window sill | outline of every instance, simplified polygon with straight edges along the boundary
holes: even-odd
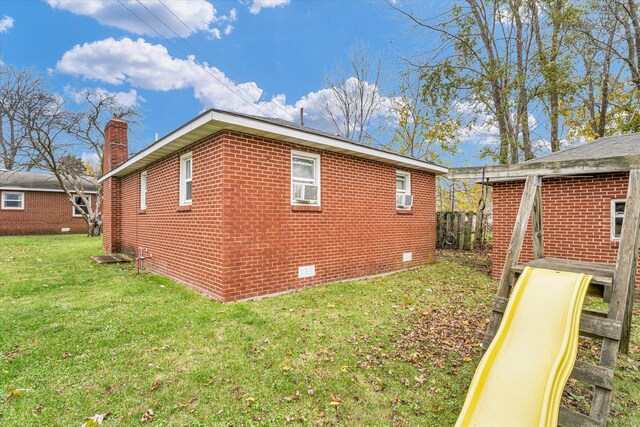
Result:
[[[186,205],[182,206],[178,206],[176,210],[178,212],[189,212],[192,210],[192,206],[190,205]]]
[[[146,214],[146,209],[139,209],[138,212],[138,214]]]
[[[322,206],[310,205],[291,205],[291,211],[305,211],[318,212],[322,212],[323,210]]]
[[[396,209],[396,213],[399,215],[413,215],[413,213],[411,209]]]

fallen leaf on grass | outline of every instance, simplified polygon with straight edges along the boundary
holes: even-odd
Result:
[[[161,384],[161,380],[159,379],[152,384],[152,385],[150,389],[152,391],[156,390],[159,386]]]
[[[6,359],[8,363],[11,363],[13,360],[14,359],[20,355],[20,347],[18,346],[14,346],[12,350],[8,353]]]
[[[331,400],[330,405],[335,406],[337,406],[341,404],[341,400],[340,396],[334,393],[333,392],[330,396],[332,401]]]
[[[145,422],[148,421],[153,420],[154,416],[154,412],[153,409],[148,409],[143,415],[141,418],[141,422]]]
[[[441,369],[447,367],[453,372],[460,363],[471,363],[475,357],[480,355],[480,349],[479,344],[482,340],[488,319],[486,315],[488,308],[480,303],[477,307],[469,308],[463,304],[464,295],[456,293],[452,293],[448,296],[449,302],[447,306],[424,310],[408,317],[409,324],[404,330],[401,336],[396,341],[396,357],[420,368],[431,366]]]
[[[283,398],[285,401],[289,402],[294,400],[298,400],[301,396],[300,392],[298,391],[297,391],[291,396],[287,396]]]
[[[16,390],[13,390],[8,394],[6,398],[9,399],[20,397],[24,396],[22,395],[24,394],[20,391],[22,390],[14,389]]]
[[[94,427],[102,425],[103,420],[109,415],[109,413],[106,413],[102,414],[95,414],[94,416],[86,418],[86,422],[82,424],[81,427]]]
[[[177,408],[189,406],[188,405],[192,402],[188,401],[184,401],[182,402],[181,402],[175,405],[176,407]]]

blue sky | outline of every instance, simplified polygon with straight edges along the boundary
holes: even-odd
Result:
[[[314,106],[325,89],[324,74],[339,62],[345,60],[348,49],[358,43],[366,45],[382,59],[383,71],[381,93],[385,97],[394,87],[394,76],[403,66],[401,57],[419,52],[431,40],[412,31],[409,23],[382,1],[231,0],[225,1],[191,0],[114,0],[103,2],[96,0],[1,0],[0,5],[0,58],[4,63],[20,67],[34,67],[52,81],[52,89],[66,97],[72,104],[74,92],[87,88],[99,88],[119,94],[125,102],[136,103],[143,115],[140,125],[130,137],[130,149],[136,152],[153,141],[155,133],[163,135],[210,107],[247,113],[295,118],[299,107],[304,106],[309,115],[307,125],[324,126]],[[419,5],[425,13],[437,13],[450,2],[424,2]],[[195,62],[187,58],[193,54]]]

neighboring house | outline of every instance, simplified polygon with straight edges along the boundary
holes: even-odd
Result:
[[[81,214],[72,204],[61,188],[57,180],[53,174],[32,172],[0,170],[0,235],[52,234],[69,233],[87,233],[87,225]],[[91,203],[95,205],[96,183],[93,178],[85,178],[85,193],[90,195]],[[77,202],[82,202],[80,197]]]
[[[144,265],[150,271],[173,278],[217,299],[229,301],[288,291],[312,285],[400,270],[433,262],[435,257],[435,176],[446,172],[445,167],[380,150],[284,121],[210,110],[192,120],[129,159],[127,145],[127,123],[112,119],[105,128],[106,141],[102,182],[104,186],[104,249],[108,252],[124,251],[144,258]]]
[[[591,262],[615,264],[627,194],[629,164],[640,167],[640,133],[607,137],[544,157],[508,167],[513,175],[517,175],[519,169],[538,167],[548,170],[557,169],[557,174],[567,175],[567,171],[574,170],[571,176],[543,176],[541,189],[543,213],[544,256]],[[524,186],[524,178],[511,177],[507,178],[490,178],[490,184],[493,188],[493,224],[492,277],[499,278],[502,270]],[[520,260],[525,263],[533,258],[532,250],[531,225],[528,230]],[[495,176],[501,173],[495,166],[486,176]],[[637,290],[640,283],[640,274],[636,280]],[[462,176],[453,171],[452,177]]]

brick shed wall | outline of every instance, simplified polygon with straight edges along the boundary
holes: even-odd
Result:
[[[72,205],[65,194],[60,192],[24,191],[24,210],[10,210],[0,209],[0,236],[7,235],[27,235],[62,234],[62,228],[70,228],[70,233],[87,233],[87,226],[85,220],[81,217],[72,217]],[[95,204],[95,195],[92,195],[92,204]],[[23,190],[10,190],[14,192]]]
[[[147,167],[147,210],[138,214],[140,170],[122,179],[122,247],[131,253],[140,247],[148,249],[146,262],[148,270],[177,279],[217,298],[228,301],[291,290],[317,284],[397,270],[433,262],[435,257],[435,176],[430,173],[411,170],[411,186],[415,204],[410,214],[397,214],[395,203],[395,167],[374,161],[328,152],[323,152],[283,142],[223,131]],[[290,204],[291,149],[321,154],[321,211],[298,210]],[[179,186],[179,155],[189,151],[193,152],[193,203],[190,211],[178,212]],[[316,277],[298,280],[298,266],[315,265]],[[413,252],[413,262],[402,262],[403,252]]]
[[[627,194],[628,174],[624,173],[616,174],[601,174],[585,177],[572,177],[544,179],[542,187],[544,250],[545,256],[593,262],[615,263],[617,254],[617,242],[611,239],[611,199],[625,199]],[[493,229],[492,274],[494,278],[499,278],[501,273],[523,191],[524,181],[519,182],[499,183],[493,184]],[[525,262],[532,259],[532,247],[531,226],[530,221],[519,262]],[[640,274],[637,274],[636,296],[640,287]]]

